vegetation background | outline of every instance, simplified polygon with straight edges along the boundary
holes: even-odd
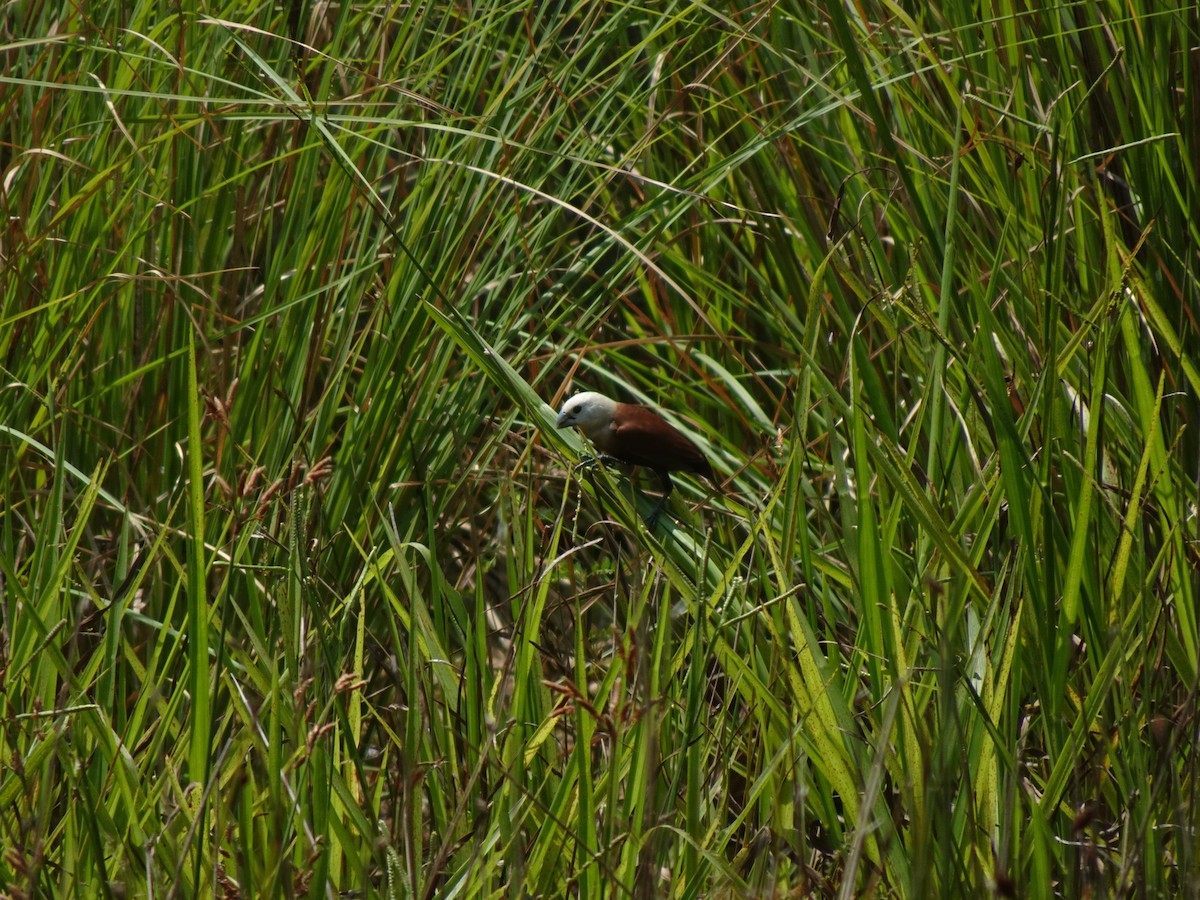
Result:
[[[1200,18],[1196,6],[1153,2],[652,3],[112,2],[19,0],[0,11],[0,881],[6,896],[1066,896],[1198,896],[1196,762],[1200,298]],[[657,405],[708,449],[723,483],[717,492],[684,478],[668,521],[649,533],[639,519],[651,498],[617,470],[572,471],[583,446],[553,427],[553,407],[579,388]]]

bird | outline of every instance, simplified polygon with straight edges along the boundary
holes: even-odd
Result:
[[[597,392],[581,392],[564,402],[555,422],[559,429],[574,427],[584,434],[600,452],[601,461],[616,461],[653,470],[661,482],[664,493],[646,521],[652,529],[674,487],[669,474],[673,471],[685,471],[701,476],[716,484],[713,470],[703,451],[690,439],[655,412],[644,406],[619,402]],[[585,459],[582,464],[586,465],[595,460]]]

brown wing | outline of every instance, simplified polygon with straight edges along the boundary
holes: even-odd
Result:
[[[659,471],[687,470],[715,482],[711,465],[697,445],[664,419],[647,408],[630,404],[618,404],[613,421],[613,455],[626,462]]]

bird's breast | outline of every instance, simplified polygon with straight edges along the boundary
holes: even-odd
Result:
[[[587,435],[592,442],[602,453],[615,455],[618,449],[616,435],[615,431],[610,423],[595,428]]]

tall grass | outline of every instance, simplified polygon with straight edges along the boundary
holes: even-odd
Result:
[[[0,81],[0,821],[0,888],[9,895],[766,896],[1196,896],[1197,511],[1200,17],[1195,6],[1087,1],[1044,8],[964,4],[312,4],[53,4],[32,0],[5,8]],[[706,447],[723,482],[716,492],[684,479],[658,529],[643,526],[653,480],[574,466],[586,447],[554,428],[553,407],[578,388],[656,405]]]

